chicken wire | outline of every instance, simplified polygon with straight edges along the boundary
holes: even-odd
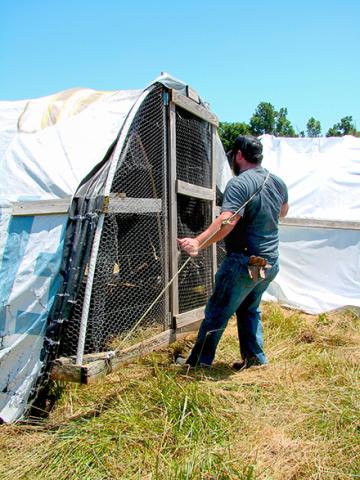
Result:
[[[96,264],[88,317],[84,354],[98,352],[113,348],[115,338],[124,336],[136,325],[135,337],[140,331],[143,338],[154,333],[154,329],[163,330],[170,327],[168,290],[162,295],[139,325],[139,321],[169,281],[168,219],[167,192],[168,187],[167,142],[167,126],[163,87],[159,85],[149,93],[136,114],[124,143],[112,183],[110,199],[131,200],[132,210],[126,211],[109,210],[105,217]],[[212,144],[212,129],[208,123],[176,106],[176,144],[177,178],[183,181],[208,188],[212,186],[211,148]],[[205,305],[212,289],[214,270],[211,249],[206,249],[193,259],[179,275],[179,309],[180,313]],[[178,194],[177,198],[178,206],[177,224],[179,237],[196,236],[210,224],[212,219],[212,202]],[[86,270],[69,320],[65,327],[61,343],[61,354],[67,356],[76,355],[87,276]],[[188,256],[180,252],[178,262],[179,269]],[[153,200],[158,201],[156,209],[150,206]]]
[[[176,107],[176,146],[177,178],[188,183],[208,188],[212,188],[212,129],[209,123],[178,107]],[[179,312],[182,313],[204,305],[211,292],[213,281],[213,269],[211,248],[200,251],[198,256],[191,259],[189,263],[180,274],[178,279],[179,291]],[[178,237],[193,237],[199,235],[212,221],[212,205],[210,201],[195,198],[178,194],[177,199],[178,216],[177,221]],[[187,260],[187,254],[180,252],[178,264],[179,268]]]
[[[212,249],[208,248],[201,250],[197,256],[192,258],[188,264],[179,275],[178,283],[179,287],[179,314],[205,305],[208,298],[212,292],[213,278]],[[178,210],[178,235],[180,238],[187,237],[194,237],[201,233],[211,222],[212,216],[212,207],[210,201],[190,197],[178,194],[177,198]],[[188,257],[184,252],[180,252],[178,268],[185,262]]]
[[[84,353],[100,352],[109,349],[114,338],[123,334],[133,327],[152,303],[168,281],[167,264],[167,198],[166,133],[165,110],[162,87],[159,85],[149,93],[136,115],[128,133],[118,164],[112,185],[110,198],[124,198],[132,200],[132,211],[106,214],[97,258],[89,311]],[[86,274],[62,341],[61,353],[67,356],[76,354],[87,274]],[[154,306],[139,327],[146,336],[146,330],[154,332],[154,326],[163,331],[168,322],[168,297],[166,293]],[[158,199],[160,208],[146,211],[143,199]]]
[[[212,131],[211,124],[178,107],[176,109],[176,144],[177,178],[185,182],[208,188],[212,188],[212,164],[211,159]]]

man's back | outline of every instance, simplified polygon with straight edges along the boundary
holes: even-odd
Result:
[[[259,191],[243,210],[238,213],[242,216],[235,227],[225,240],[227,252],[241,252],[251,255],[258,255],[274,261],[278,256],[278,220],[282,206],[287,203],[288,199],[286,184],[276,175],[270,174],[265,183],[268,172],[259,165],[255,168],[249,169],[229,181],[224,194],[222,212],[227,211],[234,212],[252,196],[255,192]]]

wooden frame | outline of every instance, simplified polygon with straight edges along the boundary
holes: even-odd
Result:
[[[121,366],[129,363],[147,354],[164,348],[176,341],[184,338],[191,332],[195,330],[197,323],[193,323],[193,328],[188,324],[187,331],[183,331],[171,329],[161,333],[151,338],[120,351],[114,351],[83,355],[83,365],[77,365],[75,357],[57,358],[54,362],[50,377],[53,380],[79,383],[88,385],[102,379],[103,377],[112,372]]]
[[[177,204],[176,181],[176,113],[176,105],[171,101],[168,108],[168,152],[169,160],[168,164],[169,172],[169,243],[170,265],[169,266],[170,278],[172,279],[178,270],[178,258],[177,235]],[[173,318],[179,311],[178,277],[175,277],[170,287],[170,309]]]
[[[212,189],[207,188],[192,184],[176,179],[176,193],[192,197],[211,201],[216,200],[216,192]]]
[[[195,115],[196,116],[204,120],[213,125],[218,126],[219,124],[218,118],[203,106],[198,104],[193,100],[183,95],[175,90],[171,90],[171,102]]]

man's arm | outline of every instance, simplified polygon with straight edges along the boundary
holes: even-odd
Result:
[[[289,209],[289,206],[287,202],[283,204],[281,208],[279,216],[280,218],[284,218],[287,214]]]
[[[212,244],[221,240],[227,236],[233,229],[240,218],[240,215],[236,215],[228,224],[222,225],[223,221],[228,219],[234,214],[231,212],[222,212],[219,217],[216,218],[206,230],[194,238],[188,238],[178,239],[178,243],[181,249],[183,250],[191,256],[196,256],[199,250],[206,248]]]

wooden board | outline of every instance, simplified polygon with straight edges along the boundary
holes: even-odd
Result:
[[[12,216],[22,216],[45,215],[49,215],[64,214],[68,213],[68,212],[72,197],[69,196],[62,199],[44,200],[32,201],[14,202],[10,205],[12,205]]]
[[[205,313],[205,306],[204,306],[193,310],[179,314],[175,315],[176,325],[177,330],[186,326],[202,320],[205,316],[204,311]]]
[[[81,365],[75,365],[75,357],[67,358],[60,358],[55,360],[51,373],[51,379],[86,384],[90,384],[96,382],[122,365],[129,363],[152,352],[166,347],[175,341],[185,338],[189,333],[189,331],[194,331],[195,327],[195,322],[194,327],[182,332],[182,331],[172,329],[161,333],[149,339],[122,350],[111,352],[103,352],[96,354],[84,355],[84,362],[88,362]]]
[[[360,222],[351,221],[327,220],[313,219],[299,218],[295,218],[288,217],[280,219],[280,225],[288,226],[303,227],[322,228],[339,229],[356,230],[360,230]]]
[[[110,196],[109,201],[107,208],[107,213],[134,213],[138,214],[149,213],[162,213],[162,200],[155,198],[134,198],[128,197]]]
[[[171,90],[171,101],[183,109],[188,111],[198,117],[218,127],[219,122],[217,117],[203,106],[198,104],[191,99],[183,95],[175,90]]]
[[[216,197],[216,193],[215,190],[188,183],[180,180],[176,180],[176,192],[180,194],[188,196],[206,200],[215,201]]]
[[[169,177],[169,197],[170,201],[169,210],[169,235],[170,273],[170,278],[173,278],[177,272],[179,267],[178,262],[177,229],[177,205],[176,182],[176,166],[177,162],[176,153],[176,109],[174,104],[170,103],[168,110],[168,147],[169,157],[168,161]],[[172,283],[169,290],[170,298],[170,309],[173,315],[178,314],[179,308],[178,277],[176,277]]]

